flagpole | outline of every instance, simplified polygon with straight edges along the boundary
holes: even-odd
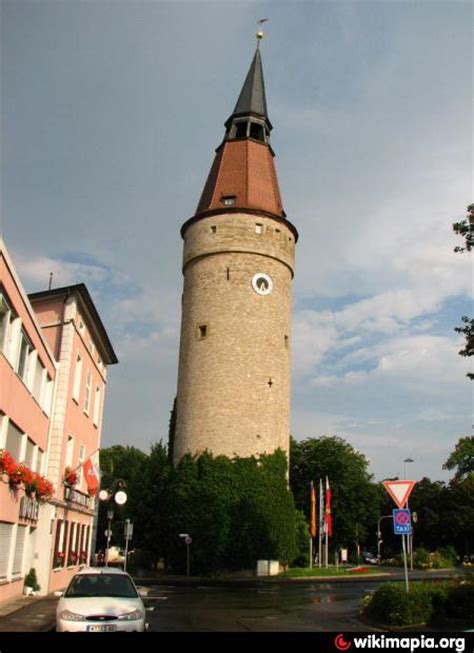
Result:
[[[100,451],[100,448],[98,448],[92,452],[89,456],[82,461],[73,469],[71,471],[75,472],[81,468],[87,460],[93,456],[98,452]]]
[[[312,480],[310,483],[310,502],[311,516],[310,531],[309,533],[310,537],[310,541],[309,552],[310,560],[309,564],[310,570],[313,566],[313,540],[316,534],[317,525],[316,522],[316,499],[315,495],[314,484]]]
[[[320,478],[320,493],[319,516],[319,545],[318,558],[319,568],[323,567],[322,566],[322,540],[323,518],[323,498],[322,483],[322,479]]]
[[[329,546],[328,525],[328,520],[326,517],[325,524],[325,566],[327,569],[329,565],[328,562],[328,550]],[[326,491],[327,493],[328,480],[327,475],[326,478]],[[326,503],[326,510],[328,509],[327,502]]]

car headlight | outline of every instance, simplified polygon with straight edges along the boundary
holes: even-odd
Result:
[[[59,615],[60,619],[67,621],[85,621],[86,617],[83,615],[69,611],[70,610],[63,610]]]
[[[138,609],[131,612],[125,614],[118,617],[118,620],[122,621],[126,621],[137,620],[144,618],[144,613],[140,610]]]

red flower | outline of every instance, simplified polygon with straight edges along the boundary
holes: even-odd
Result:
[[[0,471],[6,473],[9,477],[13,471],[16,467],[16,462],[9,452],[5,449],[0,452]]]
[[[69,486],[75,486],[78,480],[78,474],[74,471],[73,471],[69,466],[65,468],[64,477],[64,483]]]
[[[53,496],[54,491],[54,487],[52,483],[44,477],[37,474],[37,484],[38,482],[37,496],[39,500],[44,501]]]

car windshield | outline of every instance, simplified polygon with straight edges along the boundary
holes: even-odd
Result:
[[[65,598],[98,597],[110,597],[137,598],[138,594],[131,580],[127,575],[117,574],[108,574],[78,574],[72,580],[65,593]]]

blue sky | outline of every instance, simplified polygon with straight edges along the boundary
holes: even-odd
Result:
[[[472,270],[470,258],[452,253],[457,241],[450,228],[472,200],[472,4],[468,2],[214,2],[2,0],[1,7],[1,230],[28,291],[46,288],[51,270],[56,284],[87,283],[116,348],[121,364],[110,370],[102,445],[131,444],[147,450],[150,443],[166,437],[170,409],[175,392],[182,280],[180,226],[194,212],[226,119],[231,113],[253,55],[256,19],[268,16],[262,54],[277,169],[286,213],[300,232],[294,290],[292,432],[296,438],[338,434],[366,454],[377,479],[403,473],[403,458],[413,457],[413,477],[449,478],[440,468],[460,436],[471,433],[473,385],[466,378],[467,362],[456,354],[463,343],[453,329],[472,308]]]

